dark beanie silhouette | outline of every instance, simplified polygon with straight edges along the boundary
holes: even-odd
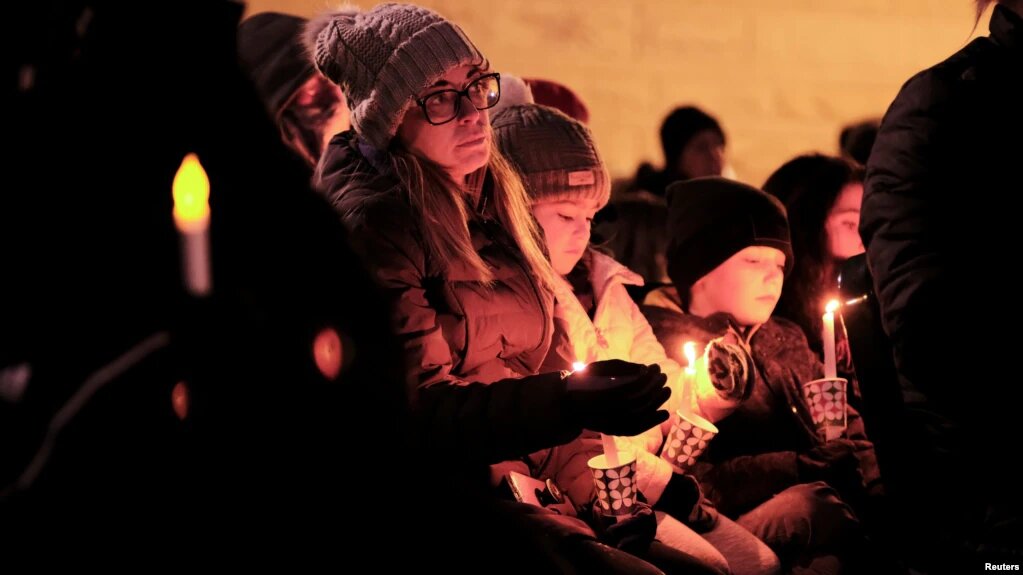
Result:
[[[300,36],[307,20],[297,16],[274,12],[263,12],[247,19],[238,26],[238,54],[241,65],[249,74],[260,97],[274,118],[303,84],[317,73],[303,45]]]
[[[680,294],[686,294],[694,283],[738,252],[749,246],[769,246],[780,250],[786,255],[785,274],[792,270],[793,256],[785,207],[777,199],[756,188],[736,181],[718,177],[707,177],[673,183],[666,188],[669,207],[667,261],[668,274]]]
[[[699,133],[706,130],[712,130],[718,133],[724,143],[726,140],[725,135],[717,119],[697,107],[691,106],[683,106],[675,109],[665,118],[660,130],[660,137],[664,154],[666,170],[673,166],[689,141]]]

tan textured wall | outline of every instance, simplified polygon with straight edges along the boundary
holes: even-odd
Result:
[[[883,113],[901,85],[911,74],[948,56],[968,41],[973,22],[973,4],[967,0],[571,0],[418,0],[422,4],[459,23],[500,72],[556,79],[572,87],[590,107],[592,129],[614,176],[630,176],[640,161],[662,162],[657,134],[662,118],[675,105],[693,102],[720,117],[728,135],[731,162],[739,178],[758,185],[780,164],[797,154],[812,150],[835,153],[841,124]],[[250,0],[248,14],[274,10],[310,16],[335,4],[321,0]],[[361,0],[354,4],[369,8],[377,2]]]

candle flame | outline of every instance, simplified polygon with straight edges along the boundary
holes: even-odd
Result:
[[[691,341],[686,341],[683,346],[683,352],[688,362],[686,370],[695,370],[696,354],[695,343]]]
[[[583,370],[586,368],[587,364],[583,362],[579,361],[575,361],[572,365],[574,371],[578,372]]]
[[[209,217],[210,212],[209,203],[210,186],[207,174],[202,167],[196,154],[190,152],[183,160],[174,178],[172,186],[172,194],[174,202],[173,212],[175,220],[179,228],[205,222]]]
[[[836,300],[830,300],[826,305],[825,309],[826,313],[834,313],[840,307],[840,303]]]

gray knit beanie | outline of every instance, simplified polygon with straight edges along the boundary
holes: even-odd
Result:
[[[382,4],[364,12],[355,6],[317,16],[306,28],[305,42],[316,66],[323,75],[339,86],[347,98],[352,124],[356,132],[377,148],[385,150],[396,133],[406,108],[420,93],[451,69],[463,65],[474,65],[486,70],[488,62],[459,27],[431,11],[421,7],[403,4]]]
[[[534,104],[522,104],[501,110],[491,121],[496,142],[503,155],[517,168],[534,202],[579,199],[597,200],[600,208],[606,205],[610,197],[610,177],[586,126],[553,108]]]

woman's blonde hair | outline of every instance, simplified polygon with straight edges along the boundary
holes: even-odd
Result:
[[[448,174],[433,162],[417,157],[397,144],[392,147],[391,154],[394,170],[408,192],[412,207],[422,218],[422,232],[427,252],[447,271],[452,261],[461,261],[477,272],[476,280],[484,284],[493,282],[493,272],[482,259],[472,244],[468,227],[470,209],[464,188],[453,181]],[[510,235],[521,252],[529,269],[540,285],[548,289],[553,289],[555,275],[543,248],[544,243],[540,230],[531,213],[528,195],[518,174],[496,147],[495,141],[491,138],[488,168],[493,181],[492,199],[498,221]]]

